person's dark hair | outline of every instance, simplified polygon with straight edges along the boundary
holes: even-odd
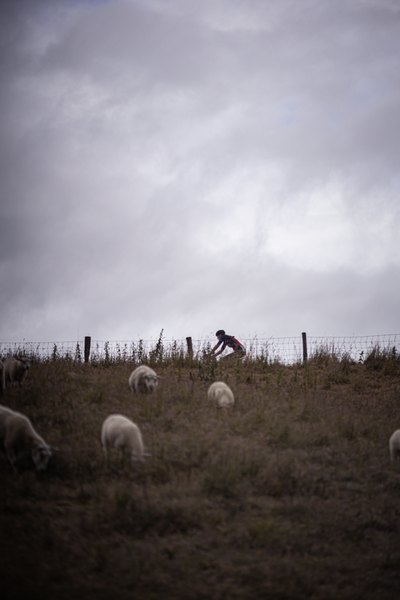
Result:
[[[216,336],[223,335],[225,335],[225,331],[223,330],[219,330],[216,332]]]

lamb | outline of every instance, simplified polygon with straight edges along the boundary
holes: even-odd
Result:
[[[208,390],[208,399],[215,402],[218,408],[224,408],[234,404],[234,396],[232,391],[226,383],[219,381],[212,383]]]
[[[139,393],[154,392],[158,385],[158,381],[160,378],[151,368],[145,365],[141,365],[136,368],[131,374],[129,378],[129,385],[132,391]]]
[[[0,406],[0,442],[4,447],[8,458],[15,472],[16,470],[16,461],[19,453],[29,451],[36,467],[40,471],[44,471],[47,467],[49,460],[52,455],[51,448],[35,430],[27,417],[4,406]]]
[[[30,367],[30,363],[26,358],[8,357],[4,362],[4,375],[5,387],[10,386],[12,387],[21,386],[26,377],[28,371]]]
[[[123,415],[114,414],[107,417],[103,423],[101,433],[101,440],[106,461],[107,461],[107,450],[112,447],[120,451],[124,454],[129,451],[133,462],[138,461],[144,462],[146,456],[152,456],[144,451],[144,448],[141,433],[137,425]]]
[[[400,456],[400,429],[397,429],[391,436],[389,440],[389,446],[390,456],[392,461],[398,456]]]

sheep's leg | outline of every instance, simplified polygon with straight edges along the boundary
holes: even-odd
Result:
[[[14,473],[17,474],[16,461],[16,457],[15,452],[13,447],[7,445],[6,448],[6,453],[9,460],[12,466]]]

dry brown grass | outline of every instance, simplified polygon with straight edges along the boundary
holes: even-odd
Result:
[[[303,365],[288,366],[251,361],[225,368],[206,361],[161,360],[156,369],[163,378],[155,395],[133,397],[127,383],[133,364],[85,365],[66,360],[35,362],[21,390],[7,390],[2,403],[28,415],[41,436],[59,449],[43,475],[37,474],[27,457],[21,457],[16,477],[4,454],[0,454],[0,569],[2,597],[6,600],[34,597],[66,599],[76,598],[117,599],[301,599],[397,599],[400,582],[399,516],[400,463],[389,463],[388,438],[400,424],[400,371],[398,361],[376,356],[364,365],[322,354]],[[114,458],[108,469],[104,464],[99,435],[103,419],[114,411],[127,415],[140,426],[146,448],[153,456],[142,466]],[[207,401],[207,388],[213,379],[224,379],[234,391],[236,402],[233,410],[220,411]]]

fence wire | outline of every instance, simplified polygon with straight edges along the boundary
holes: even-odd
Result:
[[[140,362],[150,357],[154,353],[165,358],[179,357],[187,354],[186,339],[172,340],[162,340],[157,342],[153,340],[121,341],[107,341],[91,340],[90,361],[100,361],[104,360]],[[400,334],[385,334],[381,335],[338,337],[321,337],[307,336],[307,345],[308,359],[322,352],[334,355],[339,359],[346,356],[358,362],[362,362],[372,350],[377,348],[398,353],[400,349]],[[84,358],[84,340],[79,341],[33,342],[0,342],[0,355],[3,359],[9,356],[25,356],[29,358],[42,360],[62,358],[83,362]],[[246,348],[247,356],[252,359],[262,358],[271,362],[277,361],[287,364],[291,364],[303,361],[303,341],[301,335],[294,337],[249,338],[240,340]],[[208,339],[192,339],[194,358],[200,358],[210,351],[215,344],[215,338]]]

